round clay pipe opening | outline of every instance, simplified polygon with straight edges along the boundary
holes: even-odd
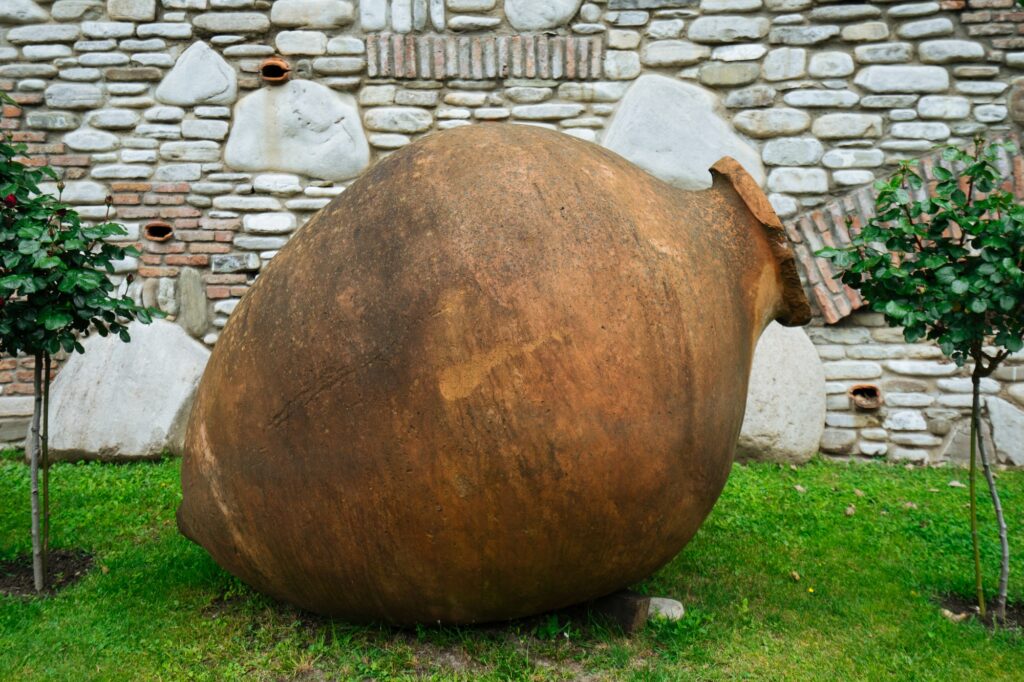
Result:
[[[881,390],[877,386],[869,384],[860,384],[852,386],[848,389],[847,394],[851,399],[857,409],[864,410],[876,410],[880,408],[883,402]]]
[[[272,85],[284,83],[290,78],[291,68],[287,61],[278,56],[272,56],[264,60],[259,67],[259,73],[262,80],[267,83]]]
[[[151,221],[144,226],[143,231],[144,237],[148,240],[156,242],[165,242],[171,239],[174,231],[172,226],[168,223],[163,221]]]

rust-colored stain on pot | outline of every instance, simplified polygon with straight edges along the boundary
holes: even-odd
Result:
[[[432,134],[382,160],[314,217],[272,261],[229,319],[210,359],[189,422],[178,519],[181,531],[207,549],[218,563],[259,590],[316,612],[357,621],[475,623],[525,616],[605,595],[647,577],[679,552],[709,513],[728,476],[743,415],[753,348],[767,323],[804,324],[810,315],[780,223],[759,188],[731,158],[716,164],[712,189],[678,191],[607,150],[562,134],[527,126],[494,124]]]
[[[291,68],[288,62],[282,58],[276,55],[267,58],[260,63],[259,70],[260,77],[264,82],[273,85],[281,84],[289,80],[291,73]]]
[[[143,228],[143,234],[144,238],[150,241],[161,243],[169,241],[173,237],[174,231],[173,227],[169,222],[158,220],[154,220],[145,224]]]

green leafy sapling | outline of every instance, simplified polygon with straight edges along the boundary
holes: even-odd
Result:
[[[114,263],[128,256],[138,256],[138,250],[107,241],[128,235],[124,227],[108,221],[95,225],[84,224],[77,213],[57,197],[40,191],[40,182],[55,180],[60,192],[64,188],[55,171],[47,166],[34,167],[18,161],[27,153],[26,145],[13,143],[6,137],[0,137],[0,352],[12,355],[24,354],[34,358],[34,408],[29,441],[34,582],[36,591],[45,589],[49,528],[49,391],[52,357],[59,352],[84,352],[80,338],[94,331],[103,336],[114,333],[124,342],[130,341],[127,324],[135,319],[147,324],[158,312],[138,305],[124,293],[118,292],[109,276],[115,272]],[[41,506],[39,498],[39,471],[41,467],[43,491]],[[0,92],[0,103],[15,104],[6,94]]]
[[[1001,149],[1015,153],[1012,143],[987,144],[978,137],[971,152],[948,145],[941,156],[946,165],[937,164],[931,171],[936,181],[928,186],[922,199],[914,198],[926,187],[914,161],[903,162],[893,177],[875,183],[877,215],[858,232],[851,228],[852,243],[843,248],[824,248],[816,254],[835,264],[844,283],[863,294],[873,310],[883,313],[888,324],[901,328],[908,343],[928,338],[960,366],[970,365],[973,391],[970,462],[971,521],[977,596],[981,615],[985,615],[977,532],[976,497],[976,451],[980,451],[981,459],[998,522],[1002,559],[995,618],[1004,619],[1009,566],[1009,547],[1001,503],[980,429],[980,381],[994,372],[1009,355],[1024,349],[1024,208],[1005,187],[997,161]]]

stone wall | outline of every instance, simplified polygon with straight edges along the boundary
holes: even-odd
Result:
[[[804,0],[301,0],[4,0],[0,5],[0,86],[20,103],[3,111],[2,128],[30,146],[31,161],[59,168],[66,184],[63,197],[91,219],[110,214],[129,227],[144,255],[121,264],[120,274],[134,273],[133,295],[170,313],[191,335],[212,346],[239,298],[288,237],[372,162],[430,131],[495,120],[546,126],[607,146],[674,184],[695,189],[709,184],[707,168],[725,153],[736,157],[764,186],[796,238],[800,222],[827,208],[843,211],[846,197],[891,171],[899,160],[925,154],[937,144],[964,141],[977,132],[1011,133],[1008,104],[1020,100],[1009,86],[1024,68],[1024,14],[1009,0],[846,3]],[[928,346],[906,345],[873,314],[853,313],[860,301],[804,263],[807,287],[821,314],[810,332],[829,376],[828,421],[822,448],[835,455],[938,461],[962,451],[964,376]],[[1023,447],[1024,432],[1024,363],[1019,359],[986,385],[993,435],[1004,462],[1024,463]],[[0,364],[0,383],[6,396],[29,393],[30,368],[9,358]],[[877,383],[886,402],[878,412],[855,411],[844,394],[855,383]],[[287,61],[291,80],[275,86],[260,80],[261,62],[276,53]],[[147,227],[156,220],[174,229],[168,242],[146,239]]]

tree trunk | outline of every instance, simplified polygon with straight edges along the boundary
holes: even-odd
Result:
[[[977,500],[976,487],[977,461],[976,446],[979,436],[978,421],[980,398],[980,379],[977,368],[981,365],[977,363],[972,378],[972,391],[973,395],[972,406],[969,477],[970,517],[975,575],[976,598],[978,603],[980,617],[984,617],[986,613],[981,568],[977,513]]]
[[[983,436],[980,427],[980,413],[974,418],[978,420],[978,448],[983,469],[992,501],[997,521],[1001,550],[1001,566],[998,593],[995,605],[994,619],[1000,622],[1004,622],[1007,597],[1010,553],[1008,541],[1007,528],[1001,503],[991,465],[987,456]],[[974,390],[978,389],[977,379]]]
[[[45,578],[42,545],[40,531],[39,476],[40,448],[40,420],[42,408],[42,392],[41,379],[43,362],[41,353],[36,353],[34,359],[34,407],[30,438],[30,487],[31,509],[31,523],[34,589],[40,593],[45,587]]]
[[[48,441],[49,429],[49,413],[51,358],[49,353],[43,352],[43,409],[41,439],[42,496],[42,554],[44,575],[48,575],[49,540],[50,522],[49,471],[50,462]]]

